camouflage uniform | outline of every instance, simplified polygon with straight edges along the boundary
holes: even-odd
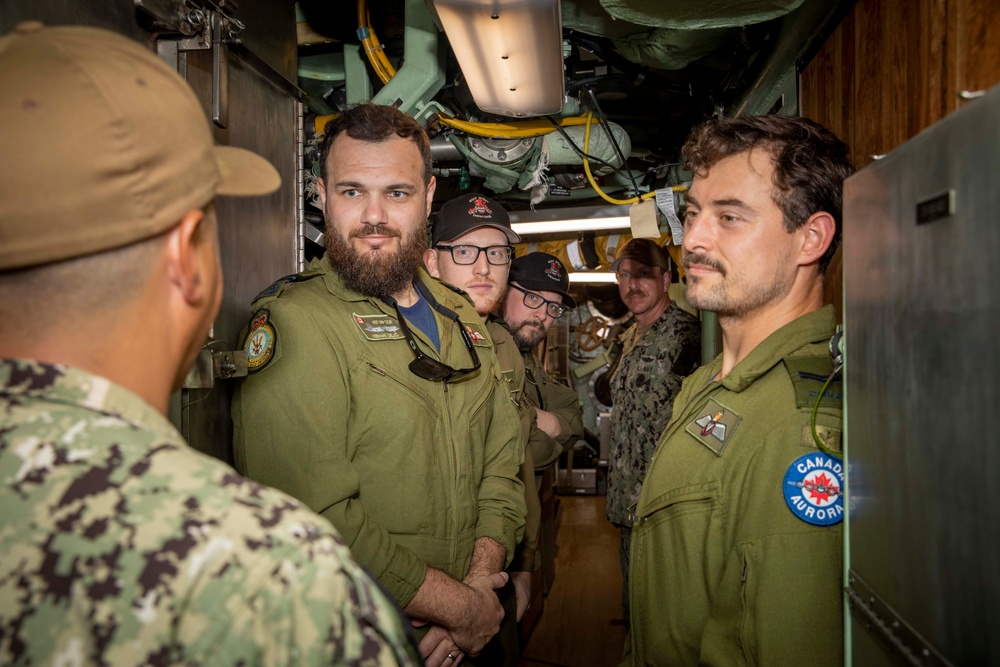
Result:
[[[628,549],[630,534],[628,515],[638,499],[647,468],[661,434],[671,417],[674,398],[680,389],[682,380],[697,368],[700,356],[700,321],[672,302],[638,341],[634,340],[638,328],[635,324],[622,335],[623,352],[610,383],[613,402],[611,429],[611,457],[609,463],[606,505],[608,518],[621,529],[620,557],[623,577],[623,610],[628,621]]]
[[[0,555],[0,664],[56,664],[315,665],[421,664],[392,603],[356,563],[329,524],[283,494],[240,477],[226,465],[190,449],[164,417],[132,393],[106,380],[75,369],[29,361],[0,360]]]

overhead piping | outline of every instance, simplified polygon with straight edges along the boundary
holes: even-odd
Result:
[[[359,25],[357,31],[358,36],[365,48],[366,55],[376,74],[383,84],[387,83],[397,72],[387,58],[374,30],[371,24],[367,9],[366,0],[358,0],[357,7],[358,21]]]

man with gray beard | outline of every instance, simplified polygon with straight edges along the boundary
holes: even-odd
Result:
[[[363,103],[330,121],[322,145],[319,191],[326,221],[327,253],[301,273],[278,280],[256,298],[244,340],[251,372],[233,398],[236,467],[248,476],[285,490],[328,518],[338,528],[359,561],[371,571],[421,630],[420,652],[428,665],[455,666],[467,655],[476,655],[497,630],[504,613],[494,591],[508,581],[505,572],[523,528],[525,509],[522,484],[517,477],[521,451],[517,410],[500,384],[501,375],[490,336],[470,300],[431,277],[420,265],[427,242],[426,219],[430,212],[435,185],[427,136],[414,119],[391,107]]]

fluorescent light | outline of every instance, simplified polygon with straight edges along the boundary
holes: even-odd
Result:
[[[485,112],[515,117],[560,113],[564,104],[564,73],[560,0],[434,0],[434,6],[477,106]]]
[[[598,206],[555,208],[532,211],[511,211],[510,216],[513,230],[520,235],[545,234],[554,234],[558,233],[573,234],[577,232],[606,230],[610,231],[630,229],[629,205],[600,205]]]
[[[569,272],[568,276],[570,283],[616,283],[616,274],[611,272],[598,272]]]
[[[583,231],[630,229],[630,219],[627,215],[623,217],[614,217],[590,219],[574,219],[540,222],[512,223],[511,227],[514,232],[522,236],[534,234],[555,233],[569,233]]]

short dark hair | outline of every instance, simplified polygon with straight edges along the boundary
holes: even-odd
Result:
[[[841,241],[842,223],[842,190],[844,180],[854,172],[847,145],[826,128],[807,118],[770,115],[710,120],[695,128],[689,136],[682,150],[686,167],[696,173],[706,171],[722,159],[758,148],[767,151],[772,157],[774,168],[772,199],[782,212],[784,228],[790,233],[802,225],[814,213],[824,211],[832,215],[836,224],[834,239],[818,264],[820,271],[824,273]]]
[[[420,152],[424,164],[423,175],[425,187],[430,181],[432,165],[429,139],[425,131],[414,118],[391,106],[368,103],[356,105],[337,115],[326,124],[324,135],[320,148],[320,176],[325,182],[327,174],[327,161],[332,144],[335,138],[343,133],[357,140],[375,143],[382,142],[394,136],[413,141]]]

